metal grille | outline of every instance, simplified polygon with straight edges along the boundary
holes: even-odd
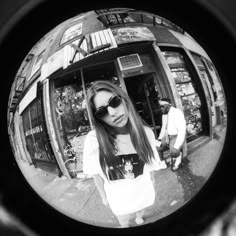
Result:
[[[132,68],[142,67],[142,63],[138,54],[132,54],[130,55],[124,56],[117,58],[120,68],[122,71],[125,70],[134,69]]]

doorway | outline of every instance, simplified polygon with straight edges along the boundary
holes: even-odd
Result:
[[[162,97],[161,91],[155,73],[150,73],[124,78],[124,80],[128,94],[136,109],[139,114],[143,120],[147,123],[149,127],[151,127],[154,133],[156,138],[157,138],[160,132],[161,127],[162,123],[162,115],[159,103],[159,98]]]

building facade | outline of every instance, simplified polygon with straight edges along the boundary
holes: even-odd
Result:
[[[211,139],[215,132],[216,127],[224,125],[224,119],[226,115],[226,107],[223,89],[217,71],[208,55],[196,41],[179,27],[163,18],[151,14],[128,9],[108,9],[110,10],[93,11],[74,17],[59,25],[42,38],[28,54],[17,73],[12,89],[9,101],[9,111],[8,118],[11,141],[16,156],[46,171],[74,178],[82,171],[83,160],[82,159],[84,138],[92,127],[89,113],[86,108],[86,90],[95,80],[109,80],[121,87],[127,92],[140,116],[144,119],[153,130],[157,138],[161,127],[161,112],[158,101],[161,97],[169,97],[174,105],[184,111],[187,124],[187,132],[185,148],[185,155]]]

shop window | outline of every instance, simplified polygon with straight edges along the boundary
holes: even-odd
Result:
[[[98,14],[98,19],[107,27],[116,26],[120,24],[131,24],[129,25],[138,24],[157,25],[161,25],[169,28],[174,29],[180,32],[183,32],[183,29],[178,26],[172,22],[168,21],[168,20],[156,15],[145,13],[145,14],[139,11],[135,12],[137,11],[127,9],[127,11],[122,11],[122,13],[118,11],[114,11],[114,12],[107,10],[98,10],[94,11]]]
[[[82,171],[82,159],[83,145],[86,134],[90,131],[90,124],[88,114],[86,107],[86,102],[84,94],[82,85],[75,83],[61,85],[59,83],[54,92],[54,99],[56,115],[56,119],[59,133],[60,144],[64,155],[64,160],[69,171],[70,171],[71,177],[75,177],[76,173],[75,171]]]
[[[98,18],[104,25],[109,26],[120,24],[128,23],[132,23],[136,21],[131,17],[130,17],[128,13],[120,13],[106,14],[106,13],[98,16]],[[98,11],[96,12],[99,14],[101,14]]]
[[[208,71],[208,70],[201,57],[193,53],[192,55],[195,62],[199,69],[201,76],[207,87],[209,95],[211,96],[211,104],[212,106],[214,101],[215,102],[217,98],[217,95],[214,83],[212,78]]]
[[[71,163],[73,170],[69,169],[71,171],[72,177],[78,172],[82,172],[82,162],[83,146],[86,135],[91,129],[91,123],[86,104],[86,99],[85,92],[92,83],[97,80],[109,80],[114,83],[119,85],[119,81],[117,77],[114,76],[115,69],[113,64],[109,64],[104,67],[100,66],[92,69],[90,68],[83,71],[84,78],[77,77],[55,80],[53,87],[53,108],[55,115],[55,119],[59,138],[59,142],[62,150],[65,163]]]
[[[82,85],[74,84],[63,85],[62,87],[57,87],[54,92],[54,101],[56,105],[55,107],[58,120],[59,127],[61,131],[64,131],[68,137],[72,136],[76,134],[80,135],[85,134],[89,131],[90,127],[88,116],[86,108],[85,98]]]
[[[213,64],[200,56],[194,53],[192,53],[193,58],[198,68],[203,82],[204,82],[208,92],[208,96],[210,101],[211,106],[212,118],[212,125],[214,126],[217,124],[221,124],[222,122],[223,117],[226,113],[224,105],[224,100],[222,92],[222,87],[221,89],[220,83],[215,70]]]
[[[217,103],[224,103],[225,98],[224,97],[223,88],[221,82],[221,81],[217,72],[214,66],[210,61],[205,59],[206,64],[208,69],[209,74],[210,73],[213,83],[212,81],[213,85],[213,90],[215,91],[217,99]]]
[[[214,91],[216,92],[217,96],[217,98],[215,102],[216,112],[216,124],[222,124],[226,125],[227,111],[227,107],[225,103],[225,96],[224,94],[222,85],[218,74],[214,66],[211,62],[207,61],[207,67],[209,68],[209,72],[211,75],[213,80],[214,86]]]
[[[15,86],[15,91],[19,91],[22,92],[24,88],[25,82],[26,77],[21,76],[17,76],[17,78]]]
[[[203,132],[203,124],[202,99],[201,101],[198,90],[197,85],[194,80],[190,70],[185,61],[184,55],[178,52],[168,51],[163,51],[164,57],[169,66],[174,79],[176,85],[177,91],[181,99],[182,104],[187,124],[187,141],[190,141],[200,136]]]
[[[58,174],[58,170],[54,155],[52,153],[45,127],[42,111],[42,107],[41,100],[38,98],[30,104],[25,110],[22,115],[24,135],[27,149],[30,155],[35,166],[43,169],[48,170],[48,168],[53,169]]]
[[[16,91],[20,91],[21,92],[24,90],[26,82],[26,77],[27,79],[30,69],[30,67],[32,63],[32,58],[35,56],[32,54],[28,54],[28,55],[25,60],[22,64],[22,66],[19,71],[17,77],[16,75],[15,89]]]

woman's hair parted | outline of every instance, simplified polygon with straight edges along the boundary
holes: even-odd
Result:
[[[108,125],[100,119],[99,119],[94,115],[95,109],[94,103],[93,101],[96,94],[100,91],[107,91],[121,98],[129,119],[128,120],[127,128],[131,138],[131,141],[140,159],[145,163],[150,163],[154,155],[151,146],[144,129],[144,121],[140,118],[135,109],[130,99],[126,93],[119,87],[111,82],[107,81],[97,81],[88,89],[87,93],[88,107],[93,125],[96,132],[97,138],[99,145],[99,157],[101,166],[105,176],[109,177],[107,172],[109,167],[113,167],[113,170],[117,170],[118,171],[117,175],[122,174],[122,170],[115,168],[117,165],[117,158],[115,158],[115,154],[117,150],[115,141],[117,133],[114,128]]]

